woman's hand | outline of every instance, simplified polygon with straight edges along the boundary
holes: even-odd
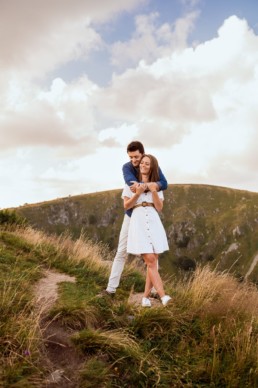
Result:
[[[152,193],[152,197],[154,204],[155,207],[158,212],[160,212],[162,210],[163,206],[163,201],[159,196],[158,192],[159,188],[158,184],[155,182],[149,182],[148,185],[148,187],[151,193]]]
[[[147,184],[141,183],[143,184],[137,183],[137,185],[135,185],[136,189],[136,190],[135,194],[131,197],[130,198],[125,196],[124,199],[124,207],[126,210],[129,209],[133,208],[137,200],[140,196],[147,188]]]

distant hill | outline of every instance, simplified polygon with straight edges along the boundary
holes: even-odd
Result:
[[[176,274],[195,268],[197,263],[205,264],[210,263],[211,267],[221,270],[227,269],[241,280],[249,273],[249,279],[258,284],[258,265],[254,265],[258,258],[258,193],[207,185],[182,184],[180,185],[170,185],[165,193],[164,207],[161,216],[169,239],[170,251],[162,255],[161,261],[161,270],[168,273]],[[68,230],[74,238],[78,237],[83,229],[88,237],[96,241],[102,241],[109,245],[110,249],[116,248],[123,217],[123,209],[120,190],[107,191],[63,198],[31,205],[22,206],[16,209],[19,214],[26,217],[33,226],[49,233],[60,234]]]

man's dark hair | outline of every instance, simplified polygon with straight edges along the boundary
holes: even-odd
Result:
[[[133,152],[138,150],[141,154],[144,154],[145,152],[144,147],[142,143],[138,141],[134,141],[130,143],[129,143],[127,147],[127,152]]]

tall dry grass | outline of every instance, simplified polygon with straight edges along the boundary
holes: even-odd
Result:
[[[53,235],[48,235],[42,231],[36,230],[30,227],[20,228],[17,230],[17,234],[36,248],[40,250],[46,250],[46,247],[54,248],[56,256],[61,256],[63,255],[73,262],[85,262],[89,266],[96,271],[106,269],[110,264],[110,262],[113,257],[107,246],[101,243],[93,243],[83,232],[77,240],[73,240],[70,235],[65,233],[59,236]]]
[[[203,333],[199,343],[192,356],[193,358],[199,353],[202,359],[209,348],[212,361],[205,371],[209,373],[210,381],[219,381],[220,376],[223,380],[225,385],[230,387],[237,386],[237,380],[246,375],[250,374],[252,377],[246,386],[252,386],[256,375],[258,380],[258,293],[255,285],[247,282],[240,283],[227,272],[218,273],[207,266],[202,268],[198,267],[191,279],[185,282],[179,282],[176,286],[176,291],[178,299],[175,303],[182,313],[187,311],[193,318],[193,322],[198,322],[195,329]],[[249,381],[247,377],[245,381]]]
[[[40,326],[41,312],[39,309],[35,309],[34,300],[29,296],[28,283],[30,276],[29,270],[25,275],[14,270],[8,274],[8,279],[3,281],[0,290],[0,310],[1,314],[0,321],[0,364],[3,368],[1,381],[5,381],[7,385],[13,383],[21,377],[26,370],[30,370],[32,374],[40,376],[40,372],[37,366],[39,354],[39,350],[42,339],[42,334]],[[35,270],[33,268],[30,275],[33,279]]]
[[[179,282],[176,286],[182,297],[186,298],[190,302],[193,309],[204,308],[209,311],[217,309],[223,311],[233,311],[236,313],[248,314],[257,316],[258,312],[258,295],[256,286],[254,284],[246,282],[239,283],[232,275],[225,271],[223,272],[217,272],[209,268],[209,266],[198,267],[191,278],[186,282]]]

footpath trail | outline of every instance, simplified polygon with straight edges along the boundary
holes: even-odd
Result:
[[[44,382],[44,387],[49,388],[72,388],[77,387],[79,371],[82,367],[84,361],[83,357],[75,348],[71,342],[71,331],[65,329],[57,317],[50,319],[48,313],[54,305],[58,298],[58,284],[62,282],[70,282],[75,283],[76,279],[68,275],[51,270],[46,270],[43,278],[38,281],[34,290],[35,294],[36,306],[39,312],[40,318],[40,326],[42,333],[44,348],[44,365],[49,372]],[[143,293],[130,294],[129,303],[140,307]],[[160,306],[161,302],[155,298],[151,298],[152,307]]]
[[[58,319],[48,320],[48,313],[58,298],[58,284],[62,282],[76,282],[75,278],[65,274],[50,270],[46,270],[44,278],[40,279],[35,288],[35,295],[36,305],[40,315],[40,325],[45,349],[44,353],[45,357],[43,361],[49,373],[44,382],[44,387],[49,388],[72,388],[76,386],[75,381],[82,361],[78,353],[73,346],[70,339],[70,333],[64,329]]]
[[[58,297],[58,283],[65,282],[71,282],[75,283],[76,279],[68,275],[49,270],[45,270],[45,277],[40,280],[37,284],[35,289],[35,293],[37,305],[43,313],[49,310],[54,304]]]

